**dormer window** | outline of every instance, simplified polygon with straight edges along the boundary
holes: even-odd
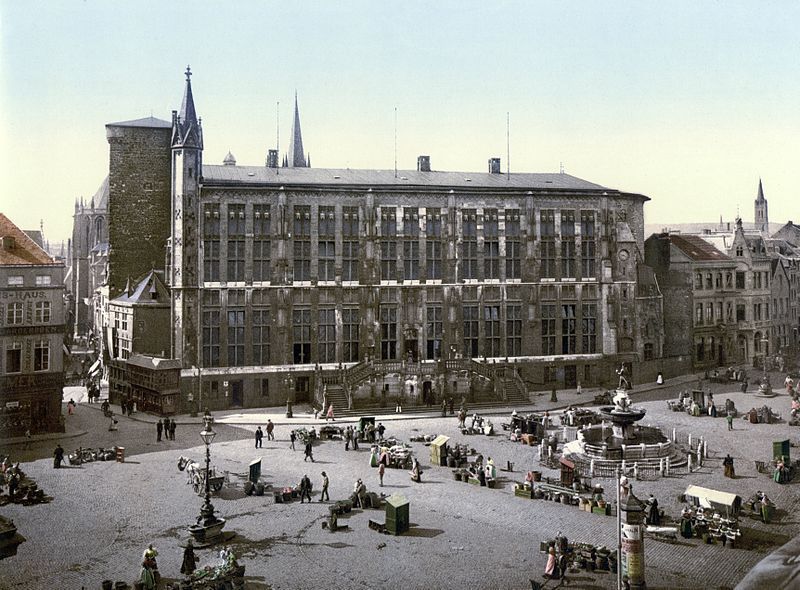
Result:
[[[738,257],[742,257],[743,255],[743,249],[741,246],[737,246],[736,251],[736,256]]]

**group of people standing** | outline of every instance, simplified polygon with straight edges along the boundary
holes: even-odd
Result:
[[[162,433],[166,438],[166,440],[175,440],[176,423],[174,419],[164,418],[162,421],[160,418],[156,424],[157,436],[157,442],[162,442]]]

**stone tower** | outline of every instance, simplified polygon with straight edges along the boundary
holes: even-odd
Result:
[[[170,282],[172,288],[173,334],[173,357],[181,359],[185,367],[199,364],[197,346],[199,334],[199,317],[198,292],[199,278],[197,237],[199,229],[199,179],[202,173],[202,158],[203,142],[201,121],[197,118],[191,86],[191,70],[187,65],[184,95],[180,111],[172,113],[172,212]]]
[[[106,124],[106,134],[110,149],[108,188],[108,205],[109,209],[108,238],[110,245],[108,260],[109,270],[108,277],[109,297],[114,298],[122,292],[129,277],[139,277],[153,268],[163,264],[166,246],[170,231],[170,186],[171,178],[169,152],[171,123],[152,117],[142,119]]]
[[[298,108],[297,93],[295,95],[294,115],[288,155],[286,166],[291,167],[309,167],[304,153]]]
[[[762,182],[759,178],[758,194],[754,203],[755,219],[755,228],[762,233],[769,234],[768,203],[764,196]]]

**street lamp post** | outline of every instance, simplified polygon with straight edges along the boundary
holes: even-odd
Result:
[[[287,390],[287,401],[286,418],[293,418],[293,413],[292,405],[293,401],[293,394],[294,380],[290,374],[285,376],[284,383]]]
[[[196,524],[189,527],[189,531],[195,539],[199,542],[207,544],[213,543],[220,534],[225,524],[225,519],[216,517],[214,513],[215,510],[210,500],[210,445],[213,441],[216,435],[212,427],[213,417],[209,415],[203,416],[204,428],[200,433],[201,438],[206,446],[206,462],[204,494],[204,503],[200,511],[200,515],[197,520]]]

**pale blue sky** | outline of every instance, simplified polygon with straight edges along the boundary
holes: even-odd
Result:
[[[180,106],[185,65],[191,64],[196,105],[204,123],[205,163],[220,163],[230,148],[240,164],[261,165],[276,139],[276,102],[280,100],[281,152],[287,147],[293,92],[299,94],[304,143],[315,167],[392,168],[394,164],[394,111],[397,107],[399,168],[413,168],[418,154],[430,154],[433,169],[483,171],[490,156],[500,156],[506,168],[506,111],[511,113],[511,171],[558,171],[561,161],[568,173],[603,185],[648,195],[646,222],[664,224],[734,217],[739,204],[744,220],[751,220],[758,179],[762,176],[772,221],[800,220],[796,207],[800,181],[800,2],[485,2],[133,2],[0,0],[0,159],[3,163],[0,209],[23,228],[37,228],[41,217],[51,241],[70,235],[74,198],[92,196],[106,174],[109,160],[104,124],[151,115],[166,119]]]

